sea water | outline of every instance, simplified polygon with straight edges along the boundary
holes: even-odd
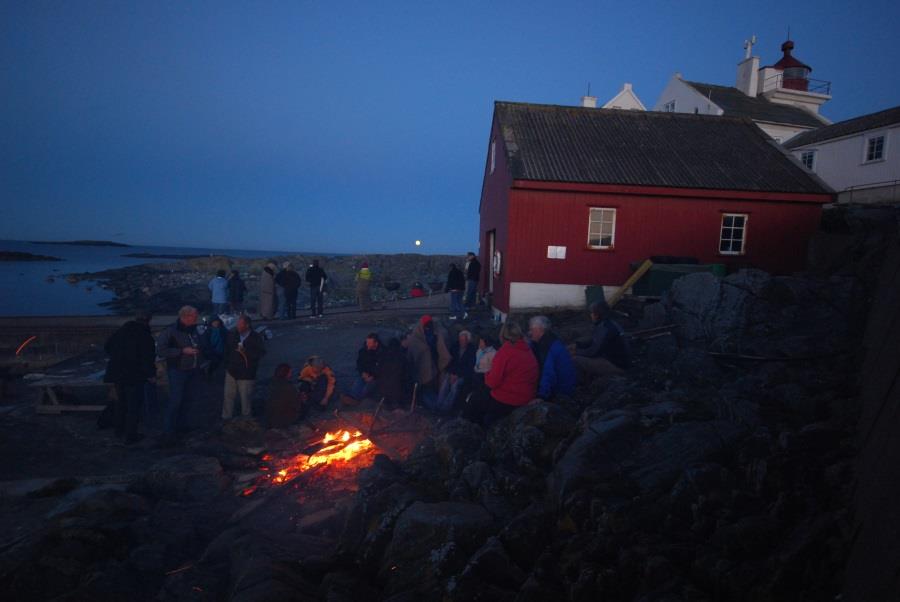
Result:
[[[100,287],[93,280],[70,283],[65,278],[67,274],[99,271],[148,263],[166,263],[178,260],[168,259],[124,257],[126,254],[145,253],[157,255],[222,255],[251,258],[272,257],[287,254],[288,252],[248,250],[141,246],[124,247],[34,243],[23,241],[0,240],[0,251],[14,251],[60,258],[64,261],[0,261],[0,316],[55,316],[78,315],[107,315],[113,312],[98,304],[114,300],[114,292]]]

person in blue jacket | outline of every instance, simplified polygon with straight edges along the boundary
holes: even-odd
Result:
[[[540,371],[540,377],[537,398],[548,401],[560,395],[570,396],[574,393],[577,377],[575,366],[568,350],[561,340],[550,330],[551,322],[546,316],[540,315],[531,318],[529,322],[529,341],[531,348],[537,359]]]

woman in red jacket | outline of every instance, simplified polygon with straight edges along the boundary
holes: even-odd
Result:
[[[508,319],[500,331],[500,338],[503,344],[494,357],[490,371],[485,375],[485,382],[491,391],[490,398],[483,422],[488,426],[534,399],[539,376],[538,364],[526,341],[520,326]]]

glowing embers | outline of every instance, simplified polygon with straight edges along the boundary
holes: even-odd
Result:
[[[373,462],[376,449],[375,445],[359,431],[340,430],[333,432],[327,432],[321,440],[307,447],[305,451],[290,458],[285,462],[273,462],[273,466],[262,466],[267,481],[276,484],[284,484],[315,467],[333,465],[337,468],[353,472],[361,468],[369,466]],[[268,454],[261,459],[267,462],[272,462],[272,456]],[[245,491],[243,495],[250,495],[253,491]]]

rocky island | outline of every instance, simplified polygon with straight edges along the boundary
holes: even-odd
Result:
[[[64,260],[58,257],[27,253],[28,252],[4,251],[0,251],[0,261],[16,262],[27,261],[62,261]]]
[[[61,245],[84,246],[122,247],[129,247],[132,245],[110,241],[84,240],[75,240],[73,241],[28,241],[29,243],[34,244]]]

